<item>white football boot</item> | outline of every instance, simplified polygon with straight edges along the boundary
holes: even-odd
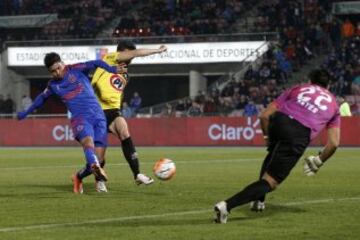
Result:
[[[100,180],[101,181],[96,181],[95,185],[96,189],[96,191],[101,193],[104,192],[108,192],[105,182]]]
[[[229,213],[227,209],[227,203],[224,201],[222,201],[218,203],[214,206],[215,216],[215,223],[225,224],[227,222],[227,218]]]
[[[252,211],[259,212],[263,212],[261,211],[265,210],[265,202],[264,202],[257,200],[256,201],[252,201],[250,204],[250,210]]]
[[[152,184],[154,181],[151,177],[146,176],[145,174],[139,173],[136,178],[135,181],[136,184],[139,185],[141,184],[148,185]]]

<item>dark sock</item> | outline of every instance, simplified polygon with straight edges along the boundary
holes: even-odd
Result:
[[[100,160],[100,164],[101,168],[104,168],[105,167],[105,163],[106,163],[104,158],[101,162]]]
[[[272,190],[269,184],[266,180],[260,180],[258,181],[253,183],[249,185],[240,192],[238,193],[226,200],[227,206],[228,211],[237,206],[259,199],[259,198]]]
[[[266,171],[267,167],[270,162],[272,154],[268,153],[264,161],[263,162],[260,173],[259,180],[261,180],[263,176]],[[257,200],[261,201],[262,202],[266,201],[265,200],[266,195],[264,193],[264,195],[258,198]]]
[[[77,172],[77,177],[81,180],[86,177],[92,174],[92,172],[91,168],[89,164],[87,164],[84,168]]]
[[[139,162],[138,160],[136,151],[132,141],[131,137],[128,138],[122,141],[122,149],[124,156],[128,163],[134,176],[135,179],[137,175],[138,174],[140,173],[139,168]]]

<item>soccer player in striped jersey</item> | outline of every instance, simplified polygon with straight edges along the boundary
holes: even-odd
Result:
[[[312,139],[316,137],[322,129],[327,128],[328,140],[323,150],[316,156],[310,156],[305,158],[304,173],[308,176],[316,174],[322,165],[335,153],[340,141],[340,114],[336,99],[328,90],[328,86],[330,81],[330,75],[324,70],[313,70],[309,75],[310,83],[296,86],[291,88],[283,93],[263,111],[260,117],[262,130],[264,135],[264,139],[268,142],[268,153],[264,160],[261,170],[260,179],[247,186],[243,190],[224,201],[217,203],[214,208],[215,212],[215,221],[218,223],[226,223],[228,215],[232,209],[240,205],[253,201],[252,210],[263,210],[265,207],[264,203],[265,195],[273,190],[286,179],[295,165],[306,149]]]
[[[107,181],[107,177],[105,172],[102,168],[100,164],[103,158],[107,144],[107,137],[106,120],[103,112],[97,100],[94,92],[87,75],[90,71],[100,67],[112,73],[117,73],[120,68],[116,66],[112,67],[100,60],[90,61],[73,65],[65,65],[57,53],[47,53],[44,59],[44,63],[52,77],[44,91],[38,95],[30,107],[26,110],[17,114],[18,119],[21,120],[36,109],[42,106],[49,97],[53,95],[58,96],[66,106],[71,115],[71,126],[76,139],[82,145],[86,161],[85,167],[75,174],[72,179],[74,184],[73,189],[74,193],[83,193],[82,179],[90,174],[94,174],[96,178]]]
[[[93,75],[91,83],[94,89],[100,104],[106,116],[108,131],[113,134],[120,140],[123,154],[129,165],[134,177],[135,181],[138,185],[143,184],[147,185],[153,183],[153,179],[140,172],[139,167],[139,162],[137,153],[134,144],[130,135],[127,123],[124,117],[122,117],[120,112],[123,95],[124,90],[129,80],[127,72],[127,68],[133,58],[138,57],[159,54],[168,50],[164,45],[156,49],[136,49],[136,47],[133,43],[126,41],[119,41],[116,52],[107,54],[103,58],[103,60],[110,65],[117,65],[122,67],[122,72],[120,73],[114,74],[103,68],[97,68]],[[96,189],[100,192],[108,192],[104,182],[96,178]],[[101,166],[105,166],[105,161],[103,161]]]

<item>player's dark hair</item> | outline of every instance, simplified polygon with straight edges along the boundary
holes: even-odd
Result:
[[[60,55],[54,52],[49,52],[51,53],[47,53],[44,58],[44,63],[47,68],[51,67],[54,63],[62,61],[61,60]]]
[[[117,47],[117,51],[131,50],[135,50],[136,48],[135,44],[129,41],[121,40],[123,41],[119,41]]]
[[[311,71],[308,76],[311,82],[312,83],[318,85],[322,87],[327,88],[330,82],[330,78],[331,80],[329,73],[325,70],[321,69],[318,69]]]

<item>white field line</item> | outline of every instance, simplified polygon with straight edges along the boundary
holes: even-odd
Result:
[[[209,164],[228,163],[240,163],[244,162],[259,161],[264,159],[262,158],[243,158],[239,159],[226,159],[204,160],[194,160],[184,161],[178,160],[180,161],[175,161],[176,164],[186,164],[193,163],[198,164],[205,163]],[[64,165],[42,166],[37,166],[21,167],[23,166],[17,167],[0,167],[0,170],[29,170],[44,169],[48,169],[69,168],[78,168],[83,166],[85,165],[78,164],[74,165]],[[107,165],[105,166],[120,166],[129,165],[127,164],[124,159],[124,163],[105,164]],[[360,159],[356,156],[352,156],[354,157],[347,157],[346,160],[356,160]],[[150,165],[154,164],[154,162],[141,162],[141,165]],[[337,156],[332,160],[336,160]]]
[[[214,160],[210,160],[182,161],[176,161],[176,164],[180,164],[199,163],[213,164],[222,163],[237,163],[255,161],[259,161],[264,159],[258,158],[243,158],[241,159],[224,159],[218,160],[220,159]],[[76,164],[78,165],[65,165],[43,166],[39,166],[19,167],[8,167],[2,168],[1,166],[0,170],[23,170],[44,169],[48,169],[69,168],[77,168],[85,165]],[[106,166],[118,166],[129,165],[127,164],[124,159],[124,163],[110,164],[106,164]],[[152,162],[142,162],[141,165],[150,165],[155,164]]]
[[[47,224],[33,225],[16,227],[0,228],[0,232],[12,232],[28,230],[45,229],[57,228],[72,227],[83,225],[94,224],[98,224],[114,222],[124,222],[134,220],[154,219],[168,217],[181,216],[190,215],[194,215],[208,213],[212,212],[214,210],[206,209],[201,210],[196,210],[179,212],[159,214],[149,215],[127,216],[123,217],[92,220],[77,222],[59,223]],[[325,203],[329,203],[349,201],[359,201],[360,197],[351,197],[349,198],[342,198],[320,199],[314,200],[293,202],[278,204],[276,205],[283,206],[291,206],[304,205]]]

